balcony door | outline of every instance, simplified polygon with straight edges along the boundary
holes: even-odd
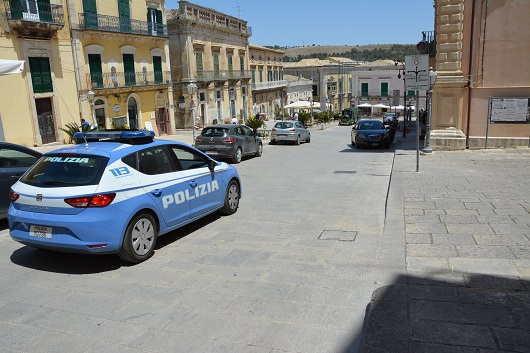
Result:
[[[50,0],[10,0],[9,2],[11,9],[11,13],[12,19],[22,19],[30,21],[51,21],[51,9]]]
[[[155,84],[159,84],[163,83],[162,63],[162,57],[160,56],[154,56],[152,57],[153,61],[153,65],[154,73]]]
[[[98,28],[98,22],[97,11],[96,0],[83,0],[83,8],[85,23],[85,27],[88,28]]]
[[[147,17],[148,22],[149,34],[154,35],[163,35],[162,15],[162,11],[156,9],[150,8],[148,8],[148,12]]]
[[[88,54],[89,67],[90,71],[90,75],[92,88],[102,88],[103,86],[103,76],[102,71],[101,58],[100,54]]]
[[[135,73],[134,62],[134,55],[132,54],[123,54],[123,60],[124,70],[125,82],[126,86],[132,86],[136,85]]]
[[[131,27],[130,12],[129,0],[118,0],[118,9],[120,25],[120,30],[121,32],[130,33],[132,29]]]

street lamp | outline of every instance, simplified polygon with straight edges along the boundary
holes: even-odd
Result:
[[[197,90],[197,86],[194,82],[190,82],[187,86],[187,89],[189,94],[191,98],[190,104],[190,108],[192,117],[193,135],[193,143],[191,144],[195,145],[196,133],[195,112],[195,110],[194,97]]]
[[[310,122],[312,126],[313,124],[313,99],[311,96],[309,99],[311,107],[311,115]]]
[[[90,103],[91,108],[92,124],[96,123],[95,122],[95,105],[94,101],[95,93],[91,90],[90,89],[87,93],[87,97]]]
[[[398,79],[401,79],[402,75],[401,76],[401,72],[403,72],[404,92],[404,100],[403,107],[404,105],[403,114],[403,133],[402,135],[405,139],[406,135],[406,92],[405,69],[405,65],[402,61],[394,60],[395,66],[396,66],[401,63],[402,67],[398,72]]]
[[[437,78],[437,72],[435,71],[431,68],[429,71],[429,85],[428,98],[429,100],[427,120],[427,129],[425,142],[425,146],[423,150],[424,153],[432,153],[432,149],[430,145],[431,120],[432,112],[432,87],[435,83]]]

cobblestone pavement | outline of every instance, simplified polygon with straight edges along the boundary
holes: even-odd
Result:
[[[364,331],[364,353],[381,352],[464,352],[530,352],[530,149],[526,148],[443,152],[438,152],[420,157],[420,170],[416,173],[416,153],[415,136],[413,132],[404,139],[399,135],[391,186],[388,215],[385,227],[386,244],[389,265],[398,265],[405,261],[406,272],[396,273],[391,284],[380,288],[374,292]],[[399,253],[400,248],[406,249],[404,254]]]

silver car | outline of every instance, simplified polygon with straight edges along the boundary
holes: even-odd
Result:
[[[299,145],[301,141],[310,142],[311,137],[310,133],[301,122],[297,121],[281,121],[276,123],[272,129],[271,135],[271,139],[270,144],[272,145],[278,142],[290,142]]]

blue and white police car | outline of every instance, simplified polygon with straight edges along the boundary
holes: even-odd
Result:
[[[75,133],[76,145],[45,153],[12,187],[10,193],[11,204],[8,213],[9,234],[14,240],[32,247],[59,251],[85,253],[117,253],[121,259],[133,263],[144,261],[153,254],[157,237],[216,211],[226,215],[236,213],[241,195],[241,180],[235,168],[228,164],[215,161],[203,153],[184,143],[154,139],[152,132],[142,130]]]

